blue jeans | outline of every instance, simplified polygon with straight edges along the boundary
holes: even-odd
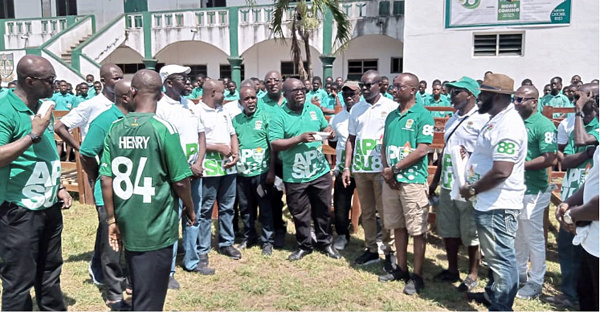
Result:
[[[211,244],[212,211],[216,200],[218,203],[219,242],[218,247],[224,247],[233,245],[235,237],[233,227],[233,222],[234,212],[233,208],[236,195],[236,174],[216,177],[204,177],[202,183],[202,200],[199,221],[198,250],[199,254],[207,254],[210,250]]]
[[[561,273],[561,291],[573,302],[578,302],[577,285],[577,281],[579,273],[583,249],[580,245],[574,246],[572,242],[574,235],[560,227],[557,241],[558,255]]]
[[[199,227],[198,220],[197,220],[194,226],[187,226],[187,217],[186,215],[182,222],[182,242],[184,251],[183,268],[190,271],[195,269],[199,261],[199,257],[196,251]],[[202,196],[202,179],[200,178],[191,181],[191,194],[197,219],[199,218]],[[176,258],[178,246],[178,242],[176,241],[173,248],[173,256],[171,268],[171,277],[175,272]],[[179,214],[181,219],[182,208],[181,199],[180,202]]]
[[[490,311],[512,311],[512,306],[518,289],[519,281],[519,276],[514,245],[515,238],[518,226],[518,220],[519,210],[505,209],[497,209],[484,212],[475,210],[474,215],[478,233],[481,248],[484,254],[490,270],[488,283],[485,289],[491,302]]]

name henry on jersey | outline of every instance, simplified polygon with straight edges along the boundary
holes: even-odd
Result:
[[[146,149],[149,141],[150,137],[142,136],[123,136],[119,137],[119,148],[122,149]]]

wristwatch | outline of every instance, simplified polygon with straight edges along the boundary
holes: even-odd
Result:
[[[393,174],[397,174],[401,172],[401,169],[398,169],[396,165],[394,165],[396,164],[392,165],[391,169],[393,173]]]
[[[575,114],[575,116],[578,116],[584,118],[584,113],[581,111],[577,111]]]
[[[572,219],[570,214],[571,212],[571,210],[567,210],[563,215],[563,221],[567,224],[572,225],[574,223]]]
[[[469,188],[469,193],[473,196],[475,196],[477,194],[475,188],[473,186],[469,185],[468,190]]]
[[[41,137],[41,136],[36,135],[32,132],[27,135],[33,140],[31,141],[35,144],[36,144],[40,142],[42,138]]]

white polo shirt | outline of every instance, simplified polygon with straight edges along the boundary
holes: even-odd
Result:
[[[348,129],[349,135],[355,135],[356,139],[354,149],[354,155],[352,165],[352,171],[355,173],[376,173],[382,171],[381,150],[386,118],[388,114],[397,109],[398,104],[380,94],[378,102],[372,105],[363,100],[353,106],[350,112],[348,124]]]
[[[229,102],[223,105],[223,110],[229,114],[231,120],[233,120],[234,117],[243,112],[243,108],[239,102]]]
[[[198,134],[204,132],[204,127],[201,120],[199,107],[190,100],[185,98],[176,101],[165,94],[157,104],[156,113],[156,117],[165,120],[175,127],[179,133],[181,146],[188,160],[188,164],[192,164],[198,159]]]
[[[570,136],[574,129],[575,121],[576,116],[571,116],[564,119],[562,120],[557,129],[558,130],[557,141],[558,145],[566,145],[569,141]]]
[[[445,131],[444,138],[446,145],[443,155],[440,183],[440,186],[445,189],[451,190],[453,185],[454,178],[452,161],[450,153],[450,149],[456,145],[460,145],[464,146],[468,153],[473,153],[477,140],[479,134],[484,125],[490,120],[490,114],[478,114],[478,108],[476,105],[469,112],[462,116],[457,113],[448,120],[445,126]],[[450,133],[455,130],[451,136]],[[447,139],[449,135],[451,139]]]
[[[345,159],[345,153],[346,143],[348,136],[348,122],[350,115],[349,111],[345,107],[342,111],[336,114],[333,118],[330,123],[335,135],[335,139],[333,141],[337,141],[336,148],[336,168],[342,173],[344,169]]]
[[[596,257],[600,257],[600,225],[598,220],[590,222],[592,223],[585,227],[576,227],[577,232],[576,239],[581,237],[581,245],[586,252]],[[600,164],[599,149],[597,146],[593,158],[593,166],[590,170],[585,183],[583,195],[583,205],[590,201],[593,197],[598,195],[600,187],[599,184],[599,172]],[[573,242],[575,244],[575,238]]]
[[[201,117],[204,124],[205,136],[207,145],[210,144],[225,144],[231,147],[231,135],[235,135],[235,131],[232,125],[232,121],[229,113],[224,110],[222,106],[213,109],[201,101],[198,103]],[[233,174],[237,174],[237,170],[235,166],[224,170],[223,165],[228,162],[228,158],[223,157],[223,155],[217,152],[207,152],[203,163],[204,171],[203,175],[206,177],[221,176]]]
[[[62,118],[59,120],[70,130],[79,127],[81,128],[82,142],[85,137],[89,128],[90,123],[99,115],[105,111],[111,108],[114,103],[113,101],[108,99],[101,93],[101,94],[81,103]]]
[[[467,182],[473,184],[481,178],[492,169],[494,161],[502,161],[513,162],[514,166],[511,174],[506,180],[490,190],[476,194],[473,202],[474,208],[478,211],[489,211],[495,209],[522,209],[523,199],[526,188],[524,181],[524,167],[527,151],[527,134],[523,120],[515,109],[512,103],[507,108],[496,115],[484,126],[479,135],[472,155],[467,163],[466,176]]]

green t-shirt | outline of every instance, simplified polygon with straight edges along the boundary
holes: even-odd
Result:
[[[382,95],[385,97],[391,100],[394,100],[393,94],[392,96],[390,93],[386,92]]]
[[[306,93],[305,105],[306,104],[313,104],[312,102],[312,98],[316,96],[318,97],[318,98],[321,102],[321,106],[326,106],[323,104],[323,100],[325,100],[329,97],[328,96],[326,91],[322,89],[318,89],[317,91],[311,90]]]
[[[383,140],[384,140],[386,159],[387,163],[390,167],[403,159],[416,149],[419,143],[431,144],[433,140],[434,126],[434,120],[430,113],[422,106],[416,104],[403,114],[397,109],[389,114],[386,119]],[[396,176],[397,181],[403,183],[426,183],[428,174],[427,167],[428,161],[426,155],[417,162],[406,169],[401,170]]]
[[[69,111],[78,104],[76,97],[68,93],[64,95],[63,95],[59,92],[57,93],[56,93],[52,96],[51,100],[55,102],[55,110],[60,111]]]
[[[41,210],[53,206],[58,200],[57,195],[60,184],[61,166],[54,138],[54,119],[52,119],[48,127],[41,136],[42,140],[38,143],[30,146],[18,157],[9,164],[0,168],[0,178],[2,182],[0,186],[0,204],[6,201],[13,203],[30,210]],[[10,90],[0,101],[0,146],[6,145],[27,136],[31,131],[31,120],[36,113],[33,112]],[[42,115],[46,113],[38,113]]]
[[[528,136],[528,141],[526,161],[530,161],[540,156],[545,153],[553,153],[557,152],[557,129],[551,121],[540,113],[536,112],[524,121]],[[535,194],[547,190],[549,184],[546,169],[538,170],[525,170],[525,180],[526,190],[525,194]]]
[[[542,113],[544,106],[552,106],[556,108],[562,108],[575,107],[568,98],[568,97],[561,93],[560,93],[555,96],[551,94],[546,95],[541,98],[538,103],[538,112]],[[552,118],[558,118],[563,114],[559,113],[554,113]]]
[[[239,142],[239,158],[237,165],[238,175],[246,177],[251,177],[265,173],[269,170],[270,156],[270,149],[267,136],[268,136],[269,117],[263,110],[259,109],[250,116],[246,115],[244,111],[233,119],[232,123],[237,135]]]
[[[193,89],[190,95],[191,97],[191,99],[196,99],[202,96],[203,94],[203,89],[201,87],[197,87]]]
[[[81,95],[77,96],[76,99],[75,103],[73,104],[73,108],[75,108],[80,104],[83,102],[88,100],[92,98],[93,97],[92,95],[88,93],[86,97],[84,97]]]
[[[592,167],[594,162],[592,158],[590,158],[578,166],[566,170],[561,189],[561,199],[564,201],[576,192],[583,183],[584,183],[589,171]],[[564,150],[564,155],[569,155],[579,153],[586,150],[588,146],[575,146],[574,139],[574,130],[570,136],[567,145]],[[594,118],[590,123],[585,126],[585,130],[591,135],[595,137],[597,141],[600,139],[599,134],[599,124],[597,118]]]
[[[310,182],[322,176],[330,170],[329,165],[323,153],[322,142],[318,141],[307,143],[301,143],[289,149],[279,153],[283,163],[283,181],[290,183],[303,183]],[[319,108],[314,105],[310,104],[305,106],[300,114],[284,106],[281,109],[270,121],[268,136],[270,142],[280,139],[288,139],[299,135],[305,132],[316,132],[321,131],[326,128],[328,124]]]
[[[116,220],[126,249],[130,251],[152,251],[171,246],[178,238],[178,214],[179,202],[170,183],[180,181],[192,175],[186,158],[182,150],[176,129],[166,121],[155,118],[155,113],[130,113],[122,119],[112,124],[106,137],[99,175],[113,178],[113,195]]]
[[[227,101],[235,101],[239,100],[239,93],[236,89],[232,95],[227,89],[224,94],[224,100]]]
[[[98,116],[91,122],[85,139],[81,145],[80,154],[85,156],[94,158],[97,156],[101,159],[104,146],[104,140],[112,123],[119,119],[124,117],[122,113],[114,104],[109,110],[105,111]],[[94,198],[97,206],[104,206],[101,188],[100,177],[96,180],[94,188]]]
[[[263,97],[258,99],[257,106],[258,108],[263,110],[272,116],[277,113],[280,108],[287,104],[287,100],[284,98],[281,105],[278,104],[278,100],[273,100],[267,95],[269,94],[265,94]]]
[[[440,99],[436,101],[433,95],[429,95],[428,98],[423,100],[423,104],[424,106],[439,107],[447,107],[451,106],[451,105],[450,101],[442,96],[440,96]],[[432,111],[429,113],[431,113],[433,117],[443,118],[453,114],[453,112],[445,111]]]

